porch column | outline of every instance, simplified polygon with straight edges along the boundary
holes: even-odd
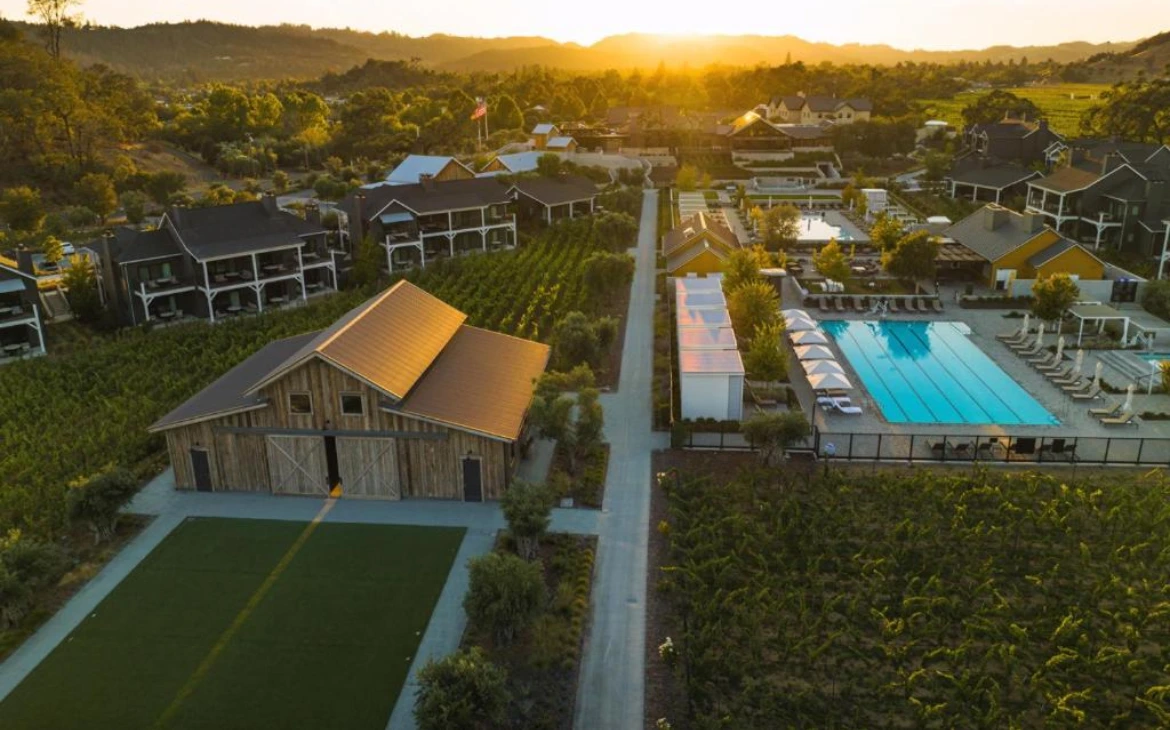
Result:
[[[259,271],[257,257],[255,253],[250,256],[251,260],[253,269],[253,281],[259,281]]]
[[[1100,246],[1102,235],[1102,221],[1099,219],[1096,229],[1095,244],[1094,249],[1098,251]]]
[[[589,201],[590,205],[590,214],[594,214],[594,207],[595,199],[591,197]]]
[[[1170,248],[1170,220],[1164,222],[1166,228],[1164,232],[1164,239],[1161,256],[1159,261],[1158,274],[1158,279],[1162,279],[1164,266],[1166,262],[1168,248]]]
[[[208,305],[210,322],[214,324],[216,322],[214,304],[214,295],[209,288],[205,290],[205,296],[206,296]]]
[[[1083,335],[1084,323],[1085,321],[1083,317],[1078,317],[1080,323],[1078,333],[1077,343],[1078,347],[1081,345]]]
[[[150,322],[149,305],[151,300],[146,293],[145,282],[140,282],[141,299],[144,312],[144,322]]]
[[[420,268],[425,269],[425,244],[420,238],[420,242],[417,245],[420,252]]]
[[[387,268],[388,273],[392,273],[392,254],[393,250],[391,247],[389,234],[387,234],[385,243],[383,245],[386,252]]]
[[[485,253],[487,250],[487,232],[486,228],[481,230],[482,244],[482,249]]]
[[[996,189],[995,199],[995,203],[999,204],[1001,201],[1001,197],[1002,189]]]
[[[261,314],[264,310],[264,298],[263,294],[264,286],[263,284],[259,284],[253,288],[257,303],[258,310]]]
[[[449,248],[450,256],[453,258],[455,254],[453,240],[454,242],[454,234],[448,233],[447,235],[449,243]]]
[[[973,202],[977,201],[978,187],[979,186],[973,185],[972,186],[972,198],[971,198]]]
[[[551,225],[552,221],[552,211],[551,206],[545,204],[546,212],[546,219],[547,223]]]
[[[40,307],[35,303],[32,305],[34,316],[34,323],[31,325],[37,334],[39,350],[43,354],[47,354],[47,349],[39,311]]]
[[[299,278],[302,289],[302,300],[307,300],[307,293],[304,268],[303,263],[303,246],[298,246],[297,251]]]

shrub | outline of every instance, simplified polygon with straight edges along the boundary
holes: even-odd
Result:
[[[0,629],[5,629],[17,624],[27,612],[36,591],[57,581],[66,569],[68,561],[64,551],[54,544],[27,538],[18,530],[13,529],[0,539]]]
[[[549,525],[552,508],[555,502],[555,495],[545,486],[518,481],[509,488],[501,501],[501,507],[508,524],[509,530],[516,541],[517,551],[525,560],[533,560],[538,556],[540,540],[545,534]]]
[[[507,676],[505,670],[488,661],[480,648],[472,647],[436,661],[428,662],[419,673],[419,688],[415,704],[415,719],[420,730],[483,730],[504,726],[510,696],[506,686]]]
[[[518,633],[529,627],[538,615],[545,599],[545,586],[540,564],[528,562],[513,555],[491,553],[469,561],[470,574],[469,587],[463,603],[470,620],[477,625],[491,631],[497,642],[504,644],[510,643]]]
[[[1151,313],[1166,320],[1170,321],[1170,280],[1148,282],[1142,303],[1145,309]]]
[[[93,535],[96,544],[111,538],[115,533],[121,509],[134,495],[138,487],[137,481],[128,470],[119,468],[112,470],[93,478],[82,484],[73,486],[69,494],[69,506],[72,519],[86,523]]]

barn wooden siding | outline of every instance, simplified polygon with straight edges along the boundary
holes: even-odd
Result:
[[[319,463],[313,450],[323,437],[268,437],[262,430],[282,428],[320,430],[416,432],[445,435],[445,439],[395,439],[390,451],[382,438],[337,437],[339,466],[345,480],[345,496],[390,498],[407,497],[463,499],[462,458],[473,455],[481,460],[483,499],[499,499],[507,488],[514,467],[515,445],[378,408],[380,393],[344,372],[315,358],[264,389],[269,401],[268,407],[169,430],[166,436],[178,488],[196,488],[189,453],[194,447],[208,450],[213,489],[273,492],[322,493],[313,482],[326,472],[322,447]],[[303,415],[289,413],[289,394],[308,393],[312,399],[313,414]],[[358,394],[364,398],[364,414],[358,417],[341,413],[341,394]],[[284,453],[295,452],[311,476],[294,472]],[[225,432],[224,428],[258,429],[256,433]]]

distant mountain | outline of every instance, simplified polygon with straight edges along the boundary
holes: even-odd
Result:
[[[1112,53],[1101,53],[1090,56],[1082,63],[1077,65],[1076,71],[1084,73],[1084,81],[1111,83],[1132,79],[1143,73],[1147,76],[1156,76],[1170,71],[1170,32],[1164,32],[1148,38],[1122,52]]]
[[[441,70],[500,72],[526,65],[541,65],[576,70],[595,70],[690,66],[778,64],[788,59],[811,64],[825,62],[889,65],[901,62],[935,62],[1031,60],[1080,61],[1099,54],[1124,54],[1136,46],[1133,42],[1096,44],[1078,42],[1047,46],[1021,47],[999,46],[978,50],[954,51],[903,50],[884,45],[814,43],[792,36],[741,36],[677,37],[631,34],[608,37],[588,47],[537,37],[479,38],[444,35],[412,37],[394,33],[372,33],[343,29],[316,29],[293,25],[250,27],[201,21],[175,24],[153,24],[135,28],[91,27],[68,31],[63,41],[66,54],[84,63],[102,63],[140,78],[184,81],[316,78],[327,72],[341,72],[368,59],[387,60],[419,59],[422,64]],[[31,38],[35,27],[21,23]]]

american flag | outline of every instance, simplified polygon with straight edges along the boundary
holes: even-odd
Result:
[[[476,99],[476,106],[470,117],[471,120],[475,120],[485,116],[487,112],[486,100],[481,97]]]

